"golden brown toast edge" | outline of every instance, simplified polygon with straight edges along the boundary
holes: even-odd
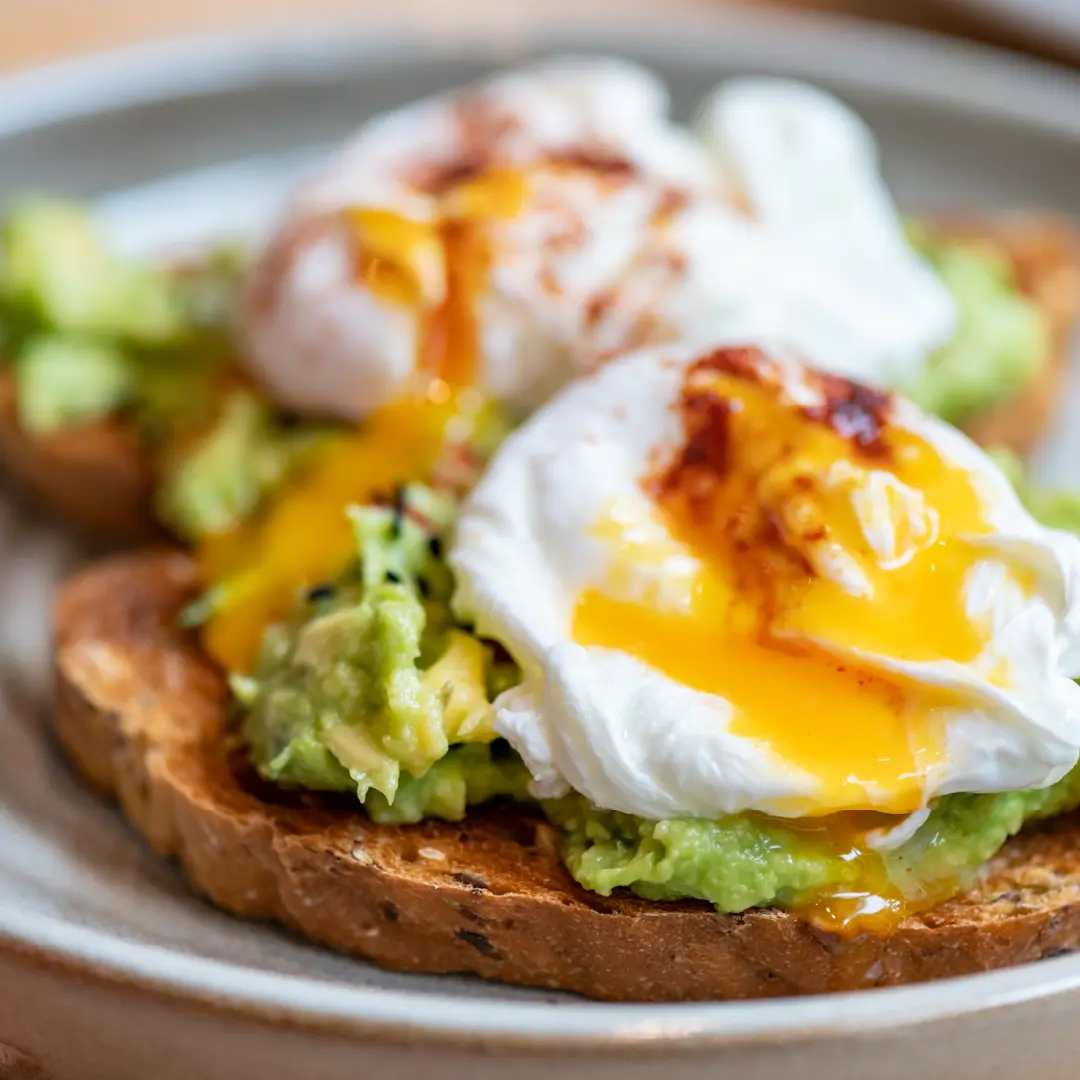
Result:
[[[78,770],[95,786],[116,796],[127,817],[159,853],[176,857],[192,884],[219,906],[240,916],[276,921],[320,943],[397,971],[472,972],[487,978],[570,991],[608,1000],[668,1001],[775,996],[897,984],[965,974],[1055,955],[1080,947],[1080,820],[1071,817],[1019,836],[993,860],[982,883],[965,895],[903,923],[894,935],[844,941],[784,912],[763,910],[728,917],[699,902],[654,903],[623,894],[606,899],[576,886],[559,859],[555,832],[532,810],[500,803],[476,810],[460,825],[433,821],[407,827],[377,826],[349,801],[286,794],[247,778],[228,726],[226,684],[189,633],[176,629],[176,612],[196,591],[194,567],[184,554],[115,557],[79,573],[60,590],[55,607],[57,732]]]
[[[162,539],[163,532],[152,515],[154,483],[153,470],[133,425],[119,417],[43,436],[24,432],[17,420],[15,380],[10,368],[0,368],[0,467],[19,492],[40,509],[47,512],[95,544],[116,548],[130,547]]]

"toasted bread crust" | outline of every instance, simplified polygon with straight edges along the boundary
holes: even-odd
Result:
[[[116,795],[126,815],[159,853],[176,856],[192,884],[222,908],[242,916],[277,921],[320,943],[400,971],[475,972],[487,978],[574,991],[602,999],[660,1001],[775,996],[904,983],[975,972],[1058,954],[1080,946],[1080,820],[1072,817],[1015,839],[992,861],[984,881],[968,894],[903,923],[892,937],[843,941],[781,911],[752,911],[736,916],[719,915],[700,902],[652,903],[625,894],[606,899],[577,887],[558,858],[553,832],[535,813],[501,804],[472,813],[462,824],[431,822],[409,827],[378,826],[345,800],[335,806],[310,796],[290,798],[244,779],[228,728],[226,684],[189,635],[176,628],[176,613],[195,588],[194,568],[186,555],[160,554],[111,559],[79,574],[60,591],[55,608],[58,735],[79,769],[96,787]]]
[[[122,419],[112,419],[46,437],[33,436],[22,431],[17,420],[14,383],[9,371],[0,370],[0,466],[35,503],[54,513],[56,517],[98,541],[103,540],[118,547],[130,547],[163,535],[152,514],[153,469],[132,426]],[[1019,216],[998,222],[949,220],[938,224],[945,234],[999,245],[1012,260],[1020,287],[1044,308],[1051,328],[1052,354],[1024,392],[975,419],[966,430],[985,446],[1007,446],[1022,454],[1044,432],[1053,411],[1067,363],[1069,347],[1080,303],[1080,258],[1073,233],[1059,219]]]
[[[0,466],[26,497],[96,543],[114,547],[127,547],[162,539],[163,532],[152,516],[154,474],[133,425],[118,417],[45,436],[30,435],[21,428],[17,419],[15,380],[9,368],[0,371]]]

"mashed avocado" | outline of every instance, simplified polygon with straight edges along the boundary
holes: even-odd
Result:
[[[263,495],[300,461],[322,433],[313,427],[287,425],[250,391],[243,388],[233,366],[232,324],[234,301],[245,260],[235,248],[213,249],[195,262],[167,267],[141,264],[110,252],[87,210],[64,202],[34,199],[11,208],[0,227],[0,354],[13,368],[20,423],[24,429],[41,435],[122,412],[134,420],[158,466],[157,514],[174,532],[189,540],[228,529],[254,510]]]
[[[801,907],[824,892],[836,892],[856,883],[862,869],[822,835],[806,829],[788,827],[780,820],[741,814],[716,820],[680,819],[653,822],[597,808],[578,795],[544,805],[550,819],[566,831],[564,858],[573,877],[586,888],[607,896],[617,887],[627,887],[645,898],[659,900],[697,898],[709,901],[721,911],[736,912],[759,906]],[[882,857],[889,882],[900,894],[914,898],[958,891],[970,883],[983,864],[1029,820],[1053,816],[1080,805],[1080,771],[1079,767],[1050,788],[989,795],[956,794],[940,799],[926,822],[911,839]]]
[[[236,389],[226,398],[214,423],[179,454],[166,457],[155,496],[157,516],[181,537],[192,539],[224,531],[253,512],[262,498],[294,467],[302,463],[320,443],[325,435],[313,426],[295,427],[283,424],[266,402],[245,390]]]
[[[196,271],[145,266],[110,252],[85,209],[62,202],[33,199],[11,209],[0,228],[0,347],[16,373],[20,420],[27,430],[43,433],[96,419],[125,407],[154,424],[178,412],[187,412],[208,398],[206,382],[227,351],[228,301],[238,276],[236,259],[225,252],[209,257]]]
[[[238,697],[249,707],[243,729],[256,768],[264,777],[280,784],[318,790],[352,790],[378,820],[415,821],[427,815],[459,820],[468,804],[498,796],[525,797],[526,773],[514,755],[494,750],[492,699],[515,677],[512,666],[495,658],[494,648],[452,621],[449,604],[452,580],[441,550],[441,539],[454,514],[452,502],[424,487],[409,486],[392,505],[351,510],[359,559],[335,582],[310,590],[292,620],[268,629],[254,677],[235,681]]]
[[[1049,356],[1048,324],[1035,303],[1020,294],[1007,259],[990,247],[934,237],[929,231],[914,227],[908,231],[915,246],[932,265],[950,291],[958,308],[959,324],[953,339],[940,349],[914,384],[900,388],[923,408],[953,424],[961,424],[977,414],[1018,393],[1036,375]]]
[[[146,269],[108,252],[89,215],[78,206],[52,200],[32,199],[13,208],[5,217],[0,233],[3,268],[0,293],[6,314],[29,332],[43,327],[62,337],[116,341],[151,347],[173,341],[185,329],[182,299],[166,275]]]

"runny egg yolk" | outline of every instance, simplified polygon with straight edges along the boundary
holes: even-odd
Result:
[[[652,532],[611,513],[594,530],[614,551],[612,579],[580,596],[573,616],[572,637],[581,644],[623,650],[683,685],[724,698],[732,705],[731,732],[767,745],[779,760],[816,778],[815,796],[768,808],[776,815],[827,822],[835,843],[860,865],[865,885],[833,898],[828,921],[898,910],[877,856],[860,841],[866,830],[850,814],[872,810],[886,822],[925,805],[926,778],[944,757],[943,711],[950,697],[832,653],[824,645],[906,661],[973,661],[988,634],[965,610],[965,581],[979,554],[967,539],[991,531],[970,476],[916,434],[887,422],[888,399],[839,380],[821,377],[821,404],[807,407],[789,399],[776,372],[747,365],[741,351],[730,349],[699,362],[689,373],[680,403],[687,442],[676,458],[643,481],[653,507]],[[694,569],[680,598],[626,594],[636,564],[662,564],[673,550],[695,557]],[[879,498],[859,508],[860,491],[876,482]],[[842,581],[828,569],[840,561],[850,573]]]
[[[837,855],[848,867],[851,879],[845,884],[838,884],[793,907],[798,915],[820,927],[848,937],[864,933],[880,936],[891,932],[907,915],[934,907],[962,890],[968,882],[961,876],[940,878],[928,883],[907,881],[902,863],[890,870],[884,857],[868,845],[868,836],[880,830],[887,830],[897,823],[894,818],[882,813],[854,811],[817,818],[795,819],[784,822],[797,840],[819,849],[824,846]]]
[[[418,222],[381,208],[354,208],[343,212],[357,241],[356,277],[382,299],[417,309],[420,322],[415,380],[406,395],[376,412],[356,430],[333,438],[299,476],[279,490],[257,516],[230,532],[203,538],[196,551],[204,583],[222,588],[223,601],[204,627],[202,642],[208,653],[228,670],[246,672],[254,666],[264,629],[287,614],[300,590],[340,573],[356,549],[345,508],[389,495],[399,484],[430,480],[439,460],[450,451],[450,426],[474,405],[478,346],[475,303],[484,283],[489,260],[485,222],[519,213],[525,192],[524,179],[519,174],[495,170],[450,188],[441,198],[433,221]]]

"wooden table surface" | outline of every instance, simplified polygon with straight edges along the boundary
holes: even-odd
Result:
[[[13,70],[74,53],[163,36],[269,19],[278,20],[316,16],[378,19],[432,30],[463,25],[472,20],[510,24],[542,17],[571,20],[585,8],[592,19],[618,13],[619,18],[656,8],[708,12],[727,4],[774,8],[838,12],[969,36],[1000,44],[1023,45],[952,10],[946,0],[0,0],[0,70]]]

